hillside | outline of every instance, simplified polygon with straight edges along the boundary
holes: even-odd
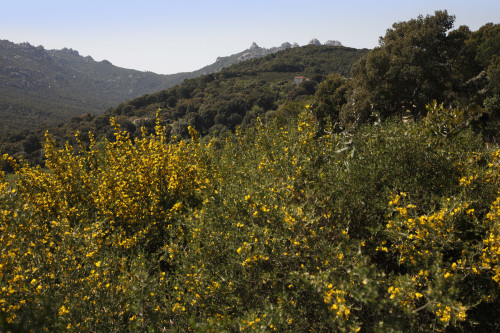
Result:
[[[90,56],[83,57],[75,50],[65,48],[61,50],[47,50],[40,46],[36,47],[27,43],[17,44],[4,40],[0,40],[0,130],[5,131],[28,129],[33,129],[42,124],[56,124],[69,121],[72,117],[87,114],[102,114],[106,108],[115,106],[124,101],[146,94],[170,88],[186,79],[220,71],[221,69],[242,61],[256,58],[294,47],[298,44],[283,43],[280,47],[262,48],[254,44],[244,51],[228,56],[218,57],[214,63],[192,72],[162,75],[117,67],[105,60],[97,62]],[[327,45],[340,45],[339,42],[328,41]]]
[[[302,47],[291,48],[259,58],[238,63],[223,69],[219,72],[184,81],[182,84],[165,91],[139,97],[121,104],[117,107],[107,110],[106,115],[125,116],[131,119],[153,117],[158,109],[162,110],[161,114],[164,120],[172,125],[174,135],[187,136],[187,125],[191,126],[203,134],[231,130],[241,124],[246,125],[258,116],[270,115],[286,102],[300,101],[315,94],[317,85],[329,74],[334,73],[347,77],[354,63],[367,53],[366,49],[361,50],[339,46],[323,46],[310,45]]]
[[[168,129],[172,134],[182,137],[188,137],[187,126],[194,126],[202,135],[211,134],[215,136],[233,130],[239,125],[247,126],[258,117],[271,117],[281,112],[293,112],[294,107],[277,109],[286,102],[296,102],[314,96],[316,87],[329,73],[336,73],[348,76],[352,65],[369,51],[337,46],[309,46],[291,48],[259,58],[241,62],[223,69],[218,72],[186,80],[174,87],[138,97],[122,103],[115,107],[107,109],[104,115],[93,115],[73,116],[70,121],[54,126],[42,126],[32,130],[10,131],[0,136],[0,147],[2,151],[14,155],[20,154],[33,161],[40,161],[43,136],[47,130],[62,142],[74,140],[73,134],[77,130],[81,132],[83,140],[87,140],[89,130],[97,137],[113,137],[108,117],[113,116],[133,135],[141,136],[141,126],[145,126],[151,131],[154,127],[154,117],[158,109],[162,110],[161,114],[163,121],[169,124]],[[304,81],[298,84],[293,81],[296,76],[303,76]],[[70,51],[61,53],[66,57],[73,57]],[[84,62],[80,66],[87,66]]]
[[[96,62],[90,56],[86,57],[80,56],[78,52],[70,49],[56,50],[46,50],[41,46],[35,47],[27,43],[15,44],[8,41],[0,41],[0,130],[33,128],[40,124],[48,124],[68,121],[71,117],[88,113],[101,113],[107,108],[128,99],[148,93],[167,88],[181,82],[187,76],[183,74],[167,75],[160,75],[148,72],[143,72],[116,67],[107,61]]]
[[[292,44],[288,42],[283,43],[281,46],[268,48],[260,47],[254,42],[248,49],[232,55],[219,57],[217,58],[215,63],[206,66],[194,72],[195,74],[203,75],[220,71],[222,69],[241,62],[244,61],[262,57],[292,48],[301,47],[296,42]],[[325,46],[343,46],[339,41],[330,40],[324,43]],[[323,45],[315,38],[309,42],[309,45],[314,45],[318,46]]]

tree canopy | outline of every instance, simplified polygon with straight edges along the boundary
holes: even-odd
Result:
[[[488,85],[488,78],[494,92],[495,72],[494,66],[490,70],[491,74],[486,78],[486,70],[500,49],[499,44],[500,37],[498,25],[488,24],[473,34],[466,25],[452,31],[455,18],[446,11],[436,11],[434,15],[420,16],[405,22],[397,22],[380,38],[379,46],[373,49],[353,67],[351,86],[341,116],[345,123],[351,123],[357,120],[363,121],[373,114],[385,117],[410,111],[414,116],[425,115],[427,103],[434,100],[450,105],[466,107],[471,106],[482,107],[485,96],[483,91]]]

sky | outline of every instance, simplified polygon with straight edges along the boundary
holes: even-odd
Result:
[[[329,40],[338,40],[345,46],[357,48],[372,48],[378,45],[378,40],[393,23],[410,20],[420,15],[431,15],[437,10],[445,10],[456,17],[455,28],[465,24],[474,32],[487,22],[500,23],[500,0],[420,0],[414,1],[394,0],[254,0],[250,1],[228,0],[141,0],[137,1],[123,0],[63,0],[0,0],[0,39],[18,43],[27,42],[35,46],[41,45],[46,49],[72,48],[84,56],[91,56],[95,61],[107,60],[120,67],[165,74],[193,71],[215,62],[217,56],[226,56],[246,50],[254,42],[263,47],[279,46],[285,42],[296,42],[300,45],[308,44],[313,37],[323,43]]]

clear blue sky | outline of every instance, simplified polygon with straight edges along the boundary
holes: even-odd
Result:
[[[195,70],[214,62],[217,57],[237,53],[247,48],[254,42],[263,47],[279,46],[284,42],[307,44],[313,37],[323,42],[330,40],[339,40],[343,45],[358,48],[372,48],[378,45],[378,39],[395,22],[408,20],[419,15],[433,14],[435,10],[446,10],[456,16],[455,27],[466,25],[474,31],[487,22],[500,23],[500,0],[457,0],[453,1],[429,0],[408,1],[370,0],[274,0],[239,1],[235,0],[141,0],[137,1],[123,0],[83,0],[0,0],[0,38],[18,43],[27,42],[36,46],[41,45],[48,49],[72,48],[99,61],[107,59],[117,66],[166,74]]]

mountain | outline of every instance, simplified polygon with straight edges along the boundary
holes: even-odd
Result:
[[[41,46],[36,47],[27,43],[15,44],[5,40],[0,40],[0,129],[25,128],[31,128],[42,123],[54,123],[68,121],[71,117],[88,113],[102,113],[105,109],[128,99],[170,87],[189,77],[189,73],[182,73],[171,75],[160,75],[149,72],[144,72],[117,67],[105,60],[98,62],[89,56],[83,57],[76,51],[71,49],[53,50],[46,50]]]
[[[229,56],[219,57],[216,60],[216,62],[210,65],[206,66],[201,69],[194,72],[200,75],[212,73],[220,71],[222,69],[238,63],[244,61],[262,57],[281,51],[293,48],[300,47],[296,42],[292,44],[288,42],[283,43],[282,45],[278,47],[264,48],[257,45],[254,41],[251,46],[247,49],[238,53]],[[339,41],[335,41],[329,40],[324,45],[327,46],[343,46]],[[309,44],[313,44],[317,46],[321,46],[322,45],[318,40],[314,38]]]
[[[155,123],[154,118],[157,110],[161,110],[160,116],[169,132],[173,135],[184,137],[188,135],[188,126],[192,126],[202,135],[216,136],[235,129],[239,125],[244,127],[249,125],[258,117],[265,119],[275,117],[286,117],[312,98],[319,83],[331,73],[336,73],[345,77],[349,76],[352,65],[369,51],[365,49],[357,49],[340,46],[324,46],[308,45],[300,47],[290,47],[286,49],[229,66],[218,71],[214,68],[204,68],[215,72],[189,79],[173,87],[127,100],[107,110],[102,114],[88,114],[72,117],[71,121],[54,126],[40,126],[25,130],[4,132],[0,134],[0,151],[15,156],[23,156],[34,163],[40,163],[43,158],[41,142],[45,132],[49,131],[57,142],[63,143],[67,141],[74,144],[74,133],[79,130],[82,141],[88,141],[88,133],[92,132],[97,140],[104,136],[113,140],[113,130],[110,125],[109,117],[114,116],[117,123],[136,137],[141,135],[141,127],[146,127],[148,131],[154,130]],[[255,45],[247,50],[257,55],[266,52]],[[232,57],[237,60],[242,54]]]
[[[87,114],[102,114],[106,109],[117,105],[122,102],[136,97],[166,89],[182,82],[186,79],[217,72],[224,68],[243,61],[261,57],[298,46],[298,44],[283,43],[280,47],[262,48],[255,43],[248,49],[230,56],[218,57],[214,63],[192,72],[162,75],[117,67],[106,60],[97,62],[90,56],[83,57],[76,50],[65,48],[61,50],[47,50],[42,46],[34,46],[27,43],[16,44],[6,40],[0,40],[0,130],[5,131],[13,130],[33,129],[42,124],[53,124],[68,122],[72,117]],[[338,41],[335,45],[341,45]]]

